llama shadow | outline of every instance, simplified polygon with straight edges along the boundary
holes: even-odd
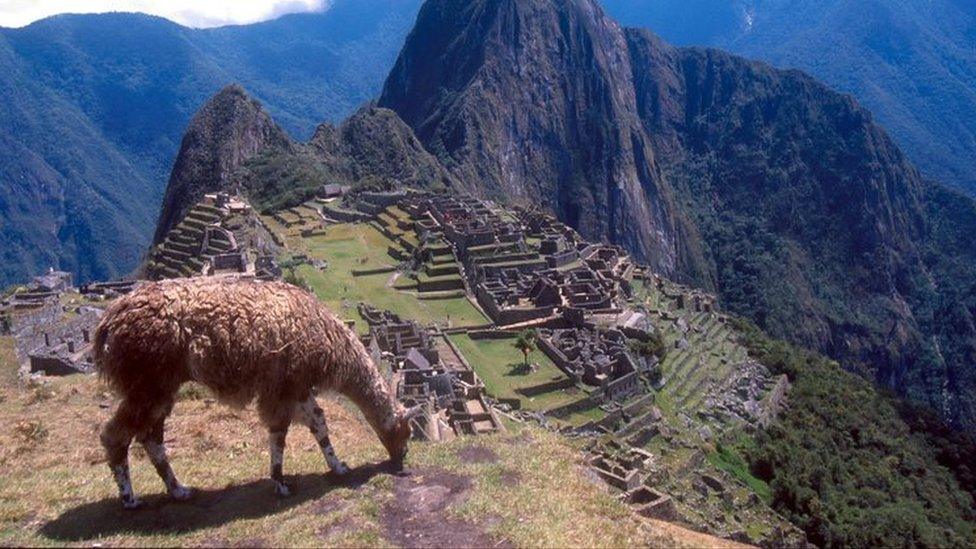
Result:
[[[276,497],[270,479],[263,479],[215,490],[196,490],[191,500],[177,503],[164,494],[151,494],[142,498],[143,507],[134,511],[123,510],[118,499],[114,497],[81,505],[66,511],[40,528],[39,533],[49,539],[74,542],[125,533],[156,534],[186,533],[222,525],[232,521],[258,518],[278,513],[320,498],[339,487],[360,487],[378,474],[408,474],[402,472],[398,473],[389,462],[354,467],[347,475],[340,477],[332,473],[287,476],[286,480],[292,489],[292,495],[286,498]]]

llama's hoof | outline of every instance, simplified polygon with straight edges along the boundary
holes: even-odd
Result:
[[[143,504],[141,500],[134,498],[122,499],[123,509],[128,511],[137,510],[142,508]]]
[[[283,498],[291,496],[291,490],[286,484],[278,482],[280,483],[276,483],[275,492],[277,496]]]
[[[191,499],[193,495],[193,490],[187,487],[182,486],[178,486],[170,491],[170,495],[174,500],[181,501],[185,501]]]
[[[341,476],[347,474],[351,471],[348,466],[345,462],[340,462],[333,470],[334,473]]]

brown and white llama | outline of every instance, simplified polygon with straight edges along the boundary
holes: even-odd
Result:
[[[196,278],[146,284],[110,306],[95,332],[93,357],[99,373],[122,399],[113,417],[104,427],[101,438],[125,508],[140,506],[131,486],[127,454],[132,439],[140,440],[173,499],[186,499],[192,493],[178,482],[168,462],[164,445],[164,422],[172,410],[177,389],[188,380],[207,386],[221,402],[241,408],[256,400],[260,418],[268,430],[271,458],[271,477],[280,496],[290,494],[281,473],[286,434],[294,418],[303,422],[314,434],[330,468],[337,474],[345,474],[349,468],[335,456],[324,415],[314,397],[328,389],[346,396],[360,408],[386,448],[396,469],[402,469],[410,434],[409,419],[415,412],[405,410],[396,400],[384,378],[355,334],[310,293],[285,283],[219,278]]]

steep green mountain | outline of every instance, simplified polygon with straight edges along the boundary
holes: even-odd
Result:
[[[837,90],[849,92],[874,113],[910,157],[929,176],[976,194],[976,48],[976,11],[969,0],[935,0],[923,3],[903,0],[601,0],[608,12],[624,25],[649,28],[674,44],[714,46],[745,56],[768,61],[779,67],[803,69]]]
[[[454,187],[458,185],[435,157],[426,151],[411,129],[392,111],[366,104],[338,126],[326,123],[319,126],[308,142],[292,140],[263,107],[240,86],[232,85],[222,90],[207,102],[194,117],[185,134],[166,192],[153,243],[161,243],[168,233],[205,194],[221,191],[246,193],[254,204],[264,211],[297,205],[314,197],[323,184],[361,184]]]
[[[470,190],[545,205],[589,237],[623,244],[664,273],[717,290],[727,308],[752,319],[774,335],[817,348],[874,377],[878,382],[940,411],[946,419],[971,429],[976,423],[974,250],[958,237],[972,228],[973,202],[925,181],[864,108],[799,72],[779,70],[714,50],[672,48],[646,31],[621,29],[591,0],[476,1],[430,0],[425,4],[378,102],[400,114],[428,149]]]
[[[136,14],[68,15],[46,19],[20,29],[0,29],[0,140],[3,158],[0,175],[0,287],[20,281],[53,265],[72,271],[82,280],[111,278],[131,272],[151,239],[166,183],[183,132],[197,108],[225,85],[238,81],[254,93],[289,133],[307,139],[323,120],[341,120],[362,103],[375,96],[418,10],[419,0],[339,0],[325,13],[290,15],[266,23],[201,30],[189,29],[159,18]]]
[[[224,89],[206,104],[194,117],[185,135],[168,184],[154,238],[154,245],[162,242],[170,230],[183,219],[190,207],[202,199],[205,194],[230,189],[240,184],[232,177],[244,164],[260,153],[287,152],[291,147],[289,138],[256,101],[248,97],[241,87],[235,85]]]

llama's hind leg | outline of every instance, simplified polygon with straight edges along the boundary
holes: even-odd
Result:
[[[301,418],[303,422],[310,430],[317,441],[329,467],[333,471],[337,474],[342,475],[348,473],[349,469],[345,463],[339,460],[330,441],[328,429],[323,410],[318,405],[315,399],[314,394],[300,405]]]
[[[164,442],[164,426],[166,418],[172,410],[172,401],[162,409],[152,429],[141,441],[146,452],[152,464],[163,481],[170,496],[177,500],[188,500],[192,495],[192,491],[179,483],[173,471],[168,459]]]
[[[278,496],[283,497],[290,496],[291,491],[285,482],[283,474],[283,463],[288,424],[269,427],[269,442],[271,463],[270,470],[270,476],[275,485],[275,491]]]
[[[114,415],[104,427],[101,434],[101,441],[106,453],[108,464],[118,487],[119,495],[125,509],[137,509],[141,504],[133,490],[130,476],[128,454],[131,442],[140,427],[138,410],[126,399],[120,404]]]
[[[292,492],[285,482],[283,474],[283,462],[287,433],[292,419],[295,406],[294,402],[264,397],[259,399],[258,406],[261,418],[269,433],[270,467],[270,476],[275,485],[275,492],[282,497],[288,497]]]

